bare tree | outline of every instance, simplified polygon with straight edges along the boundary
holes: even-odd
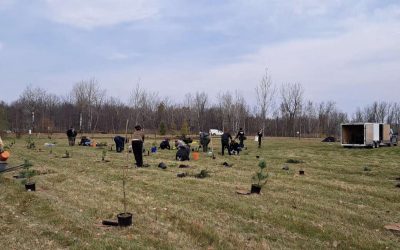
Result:
[[[256,91],[257,103],[259,107],[260,111],[260,115],[262,119],[262,127],[264,131],[266,123],[266,118],[270,109],[271,104],[272,106],[273,98],[275,93],[275,89],[273,86],[270,74],[269,75],[268,69],[265,69],[265,72],[259,84],[256,88],[255,91]]]
[[[282,100],[281,105],[281,110],[283,114],[287,117],[288,121],[288,127],[292,130],[291,132],[292,136],[295,136],[295,120],[300,112],[301,110],[303,98],[303,93],[304,91],[302,85],[299,83],[292,84],[290,83],[286,83],[288,84],[283,84],[281,88],[281,96]]]
[[[101,89],[96,79],[92,77],[92,79],[84,81],[79,82],[75,84],[71,93],[71,97],[72,97],[76,105],[78,106],[81,113],[81,117],[85,117],[87,126],[86,128],[91,132],[96,128],[98,120],[100,114],[100,110],[102,106],[106,96],[106,91]]]
[[[208,96],[207,93],[203,92],[196,92],[195,97],[194,95],[193,107],[196,114],[196,118],[198,131],[203,131],[204,126],[205,112],[205,111],[207,107]]]

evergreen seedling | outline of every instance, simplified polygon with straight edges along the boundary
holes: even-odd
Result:
[[[262,187],[267,183],[267,179],[269,175],[268,174],[266,171],[266,167],[267,167],[265,160],[260,160],[258,164],[259,170],[253,177],[254,185],[255,185],[261,188]]]

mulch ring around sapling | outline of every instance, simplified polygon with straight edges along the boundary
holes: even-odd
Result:
[[[188,173],[179,173],[178,172],[177,177],[182,178],[188,176]]]
[[[180,168],[190,168],[190,166],[188,165],[181,164],[177,167]]]
[[[235,164],[230,164],[226,162],[224,162],[221,164],[225,167],[231,167]]]
[[[163,162],[161,162],[158,164],[158,168],[165,169],[167,169],[167,165]]]
[[[289,159],[285,162],[287,163],[294,164],[304,163],[302,160],[294,159]]]
[[[210,172],[208,170],[204,170],[204,169],[200,171],[200,173],[193,175],[197,178],[198,178],[202,179],[208,177],[210,177]]]

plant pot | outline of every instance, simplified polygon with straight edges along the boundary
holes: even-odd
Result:
[[[261,190],[261,187],[257,185],[253,184],[251,186],[251,193],[260,194]]]
[[[306,174],[305,173],[305,171],[303,170],[299,170],[299,174],[302,175]]]
[[[193,152],[192,155],[193,160],[197,160],[195,161],[199,160],[199,152]]]
[[[30,182],[25,184],[25,189],[28,191],[35,191],[35,182]]]
[[[130,213],[121,213],[117,215],[118,221],[118,225],[122,227],[126,227],[132,225],[132,214]]]

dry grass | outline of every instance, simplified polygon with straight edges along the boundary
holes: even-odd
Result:
[[[52,155],[43,145],[47,139],[36,139],[36,143],[43,151],[25,149],[25,140],[18,140],[12,151],[11,165],[19,164],[28,157],[34,164],[34,169],[44,173],[34,177],[37,183],[37,192],[26,192],[20,182],[12,178],[13,173],[3,174],[0,178],[0,245],[10,249],[177,249],[297,249],[325,249],[329,248],[352,249],[399,249],[400,237],[383,229],[384,224],[400,222],[399,204],[400,198],[400,189],[395,187],[395,178],[399,176],[400,147],[372,149],[343,149],[336,143],[321,143],[317,140],[278,138],[268,138],[261,149],[257,149],[255,141],[247,141],[248,149],[239,156],[219,156],[214,160],[201,153],[200,161],[189,161],[190,169],[178,169],[179,162],[174,161],[175,151],[160,151],[144,158],[151,167],[141,169],[129,168],[127,182],[128,210],[134,214],[134,226],[125,229],[101,227],[101,219],[113,219],[122,209],[122,168],[125,164],[125,154],[107,152],[108,163],[101,162],[102,150],[88,147],[67,147],[67,139],[58,139]],[[257,169],[256,154],[266,159],[271,176],[261,195],[242,196],[235,193],[236,189],[250,189],[251,177]],[[203,169],[211,171],[211,178],[199,179],[191,177],[177,178],[175,174],[183,172],[198,173]],[[162,160],[169,167],[164,171],[156,167]],[[72,158],[66,159],[60,157],[69,149]],[[287,159],[301,160],[299,164],[286,164]],[[221,165],[224,161],[235,164],[230,169]],[[296,173],[301,167],[306,171],[305,177]],[[281,170],[284,164],[289,165],[290,171]],[[130,155],[130,166],[134,165],[133,155]],[[97,140],[112,142],[110,137]],[[153,140],[149,140],[145,143],[148,149]],[[363,171],[367,165],[372,171]],[[220,148],[215,139],[216,148]]]

